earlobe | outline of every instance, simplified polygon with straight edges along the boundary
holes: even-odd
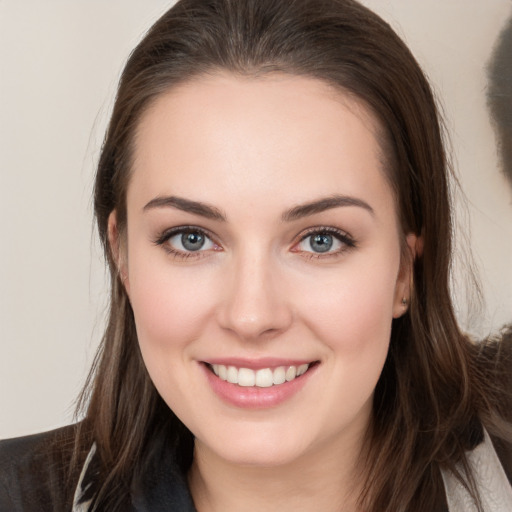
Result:
[[[108,240],[112,258],[116,266],[119,277],[128,294],[129,292],[129,283],[128,276],[125,253],[117,220],[117,213],[114,209],[110,214],[108,220]]]
[[[417,257],[422,254],[423,248],[423,238],[410,232],[406,237],[406,246],[402,256],[400,269],[396,284],[393,311],[393,318],[398,318],[405,314],[409,307],[411,302],[411,298],[413,290],[413,272],[414,262]]]

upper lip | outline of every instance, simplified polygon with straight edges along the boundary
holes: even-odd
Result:
[[[202,362],[212,365],[217,364],[227,366],[233,366],[239,368],[244,368],[256,370],[266,368],[275,368],[283,366],[299,366],[303,364],[311,364],[317,361],[313,359],[295,358],[278,358],[274,357],[254,358],[228,357],[219,357],[215,358],[208,358]]]

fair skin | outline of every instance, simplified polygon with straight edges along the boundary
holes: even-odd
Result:
[[[127,234],[120,245],[115,214],[110,216],[109,231],[114,252],[121,246],[119,265],[134,312],[141,351],[149,373],[160,395],[196,437],[194,460],[188,479],[198,511],[357,511],[358,456],[370,421],[373,392],[386,358],[392,320],[406,312],[401,300],[409,295],[410,268],[400,255],[404,238],[413,257],[416,237],[400,235],[394,198],[384,172],[374,117],[359,102],[314,79],[281,75],[247,79],[219,73],[175,87],[157,99],[141,119],[135,143],[133,171],[127,194]],[[220,367],[248,368],[249,380],[257,371],[272,381],[262,386],[227,382],[212,372]],[[271,385],[279,371],[303,366],[304,375]]]

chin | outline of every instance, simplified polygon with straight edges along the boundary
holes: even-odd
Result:
[[[243,432],[238,429],[225,435],[221,435],[199,442],[217,456],[234,465],[260,467],[275,467],[285,465],[293,462],[300,458],[308,449],[308,442],[303,438],[298,438],[296,427],[294,435],[286,434],[281,428],[277,431],[273,429],[268,430],[261,426],[255,425]]]
[[[268,468],[284,466],[294,462],[302,455],[301,450],[291,449],[284,450],[278,446],[266,446],[253,449],[244,448],[231,450],[227,450],[218,454],[231,464],[239,466]]]

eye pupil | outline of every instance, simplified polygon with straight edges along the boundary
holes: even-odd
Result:
[[[181,238],[181,242],[183,246],[186,250],[192,251],[196,251],[202,248],[205,242],[205,237],[201,233],[195,232],[188,232],[182,234]]]
[[[329,251],[332,247],[333,243],[333,236],[326,234],[317,234],[312,236],[310,240],[310,245],[311,249],[317,252],[321,253]]]

